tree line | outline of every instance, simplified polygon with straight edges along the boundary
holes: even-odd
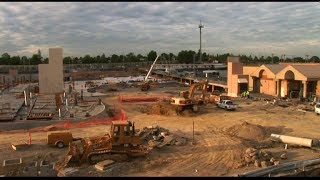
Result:
[[[113,54],[107,57],[105,54],[94,56],[86,55],[82,57],[76,57],[68,56],[63,58],[63,64],[80,64],[103,63],[120,63],[133,62],[154,61],[157,55],[157,51],[152,50],[145,55],[139,54],[135,55],[132,51],[126,55],[121,55]],[[283,54],[281,57],[277,56],[264,56],[240,55],[236,56],[240,56],[241,62],[246,65],[255,64],[270,64],[282,62],[314,62],[319,63],[320,61],[319,57],[315,56],[311,56],[310,58],[294,57],[287,57]],[[200,51],[196,52],[192,50],[181,50],[178,54],[170,53],[163,53],[159,55],[158,63],[183,63],[188,64],[195,63],[199,63]],[[22,56],[11,56],[7,53],[3,53],[0,58],[0,65],[35,65],[48,63],[49,59],[47,58],[43,58],[39,49],[38,52],[30,57]],[[203,51],[202,56],[202,62],[207,63],[215,62],[222,63],[226,63],[228,56],[234,56],[230,53],[220,54],[209,54]]]

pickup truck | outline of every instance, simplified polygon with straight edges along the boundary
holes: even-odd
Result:
[[[235,110],[237,107],[236,103],[235,105],[231,100],[223,100],[219,102],[218,101],[217,106],[226,110]]]

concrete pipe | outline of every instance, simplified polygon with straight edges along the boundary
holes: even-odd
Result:
[[[308,147],[312,147],[313,141],[312,139],[303,138],[288,136],[275,134],[271,134],[271,138],[272,140],[276,140],[284,143],[292,144]]]

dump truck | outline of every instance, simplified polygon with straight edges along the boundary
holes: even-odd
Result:
[[[202,105],[206,103],[206,95],[208,83],[208,80],[204,80],[206,81],[196,83],[191,85],[188,91],[180,91],[179,93],[179,97],[175,97],[171,98],[171,105],[173,105],[176,109],[178,111],[182,111],[188,108],[194,110],[192,111],[197,112],[198,110],[199,105]],[[201,95],[199,98],[197,98],[193,95],[195,95],[195,91],[199,88],[202,90]]]
[[[116,161],[120,161],[128,159],[129,157],[146,156],[148,153],[148,148],[143,146],[141,142],[140,138],[136,133],[135,127],[133,122],[129,121],[112,121],[110,132],[102,136],[98,136],[87,138],[81,139],[80,143],[72,142],[69,146],[69,151],[66,156],[65,161],[65,166],[77,166],[82,164],[86,162],[93,164],[108,159]]]

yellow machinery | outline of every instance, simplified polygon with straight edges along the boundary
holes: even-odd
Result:
[[[87,161],[91,164],[95,164],[96,163],[104,160],[109,159],[117,161],[125,159],[129,157],[144,156],[148,154],[148,150],[141,145],[140,137],[135,134],[135,130],[134,123],[127,121],[113,121],[111,127],[110,134],[106,134],[102,136],[87,138],[82,139],[80,145],[77,146],[75,142],[70,143],[69,149],[65,161],[67,167],[73,164],[79,165]]]
[[[202,105],[202,104],[206,103],[206,95],[208,84],[208,80],[204,80],[206,81],[196,83],[191,85],[188,91],[180,91],[179,93],[179,97],[173,97],[171,100],[171,104],[175,106],[178,111],[182,111],[187,108],[191,108],[194,112],[198,111],[198,105]],[[195,92],[197,89],[201,89],[202,91],[201,96],[199,97],[195,97]]]

